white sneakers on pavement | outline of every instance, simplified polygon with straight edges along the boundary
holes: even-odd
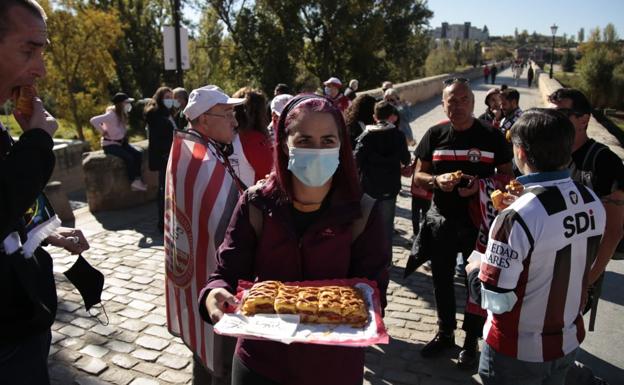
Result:
[[[139,177],[132,182],[130,186],[132,191],[147,191],[147,186]]]

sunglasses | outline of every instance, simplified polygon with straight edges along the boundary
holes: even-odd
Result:
[[[446,86],[453,85],[451,84],[458,83],[462,83],[464,84],[469,83],[469,79],[464,78],[460,77],[455,77],[457,78],[449,78],[443,81],[443,85]]]

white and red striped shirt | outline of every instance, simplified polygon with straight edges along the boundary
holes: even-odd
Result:
[[[219,373],[223,360],[231,360],[231,357],[220,357],[220,336],[213,335],[212,326],[202,320],[199,314],[198,299],[199,293],[206,283],[208,277],[216,268],[216,251],[222,241],[239,196],[238,186],[220,160],[216,158],[216,150],[202,141],[188,134],[177,132],[174,137],[167,169],[165,201],[165,248],[167,325],[170,332],[181,337],[185,344],[202,359],[207,368]],[[234,170],[245,183],[253,183],[253,171],[246,160],[241,158],[237,150],[238,144],[229,159]]]
[[[488,316],[484,329],[485,342],[498,352],[523,361],[536,362],[546,362],[562,357],[577,348],[583,340],[585,333],[581,311],[585,301],[589,269],[595,259],[605,225],[605,213],[602,203],[592,191],[570,179],[567,171],[533,174],[518,179],[526,188],[525,193],[508,208],[498,215],[491,227],[485,256],[482,262],[479,279],[487,286],[511,290],[518,299],[509,311],[496,315],[488,308]]]

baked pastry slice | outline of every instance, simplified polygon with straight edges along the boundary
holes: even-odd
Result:
[[[332,286],[334,287],[324,287],[320,288],[318,307],[318,314],[317,323],[337,324],[342,323],[342,308],[341,291],[340,287]]]
[[[279,289],[283,285],[277,281],[264,281],[255,284],[249,291],[245,299],[242,309],[243,314],[248,315],[252,315],[262,313],[275,313],[274,305]]]
[[[296,305],[298,297],[298,293],[300,289],[298,286],[290,286],[282,285],[279,289],[277,295],[275,299],[274,306],[275,312],[279,314],[297,314],[297,307]]]
[[[315,287],[303,287],[299,290],[296,304],[297,312],[301,317],[301,323],[315,323],[317,319],[319,296],[319,289]]]
[[[359,327],[364,326],[368,320],[368,313],[365,301],[361,293],[357,288],[348,287],[341,290],[342,310],[343,323],[344,323]]]

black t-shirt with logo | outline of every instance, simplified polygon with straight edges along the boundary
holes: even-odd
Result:
[[[474,118],[474,124],[466,131],[456,131],[449,122],[442,123],[432,127],[427,131],[421,140],[415,152],[416,158],[432,163],[431,175],[439,175],[460,170],[465,174],[482,178],[492,176],[497,166],[510,162],[513,156],[508,144],[502,134],[497,130],[488,126]],[[450,192],[444,192],[438,189],[434,190],[433,200],[442,215],[449,217],[460,217],[468,214],[468,201],[474,197],[461,198],[456,189]]]
[[[573,165],[572,166],[572,178],[577,181],[589,187],[600,197],[606,196],[617,190],[624,190],[624,166],[620,158],[606,146],[589,139],[589,140],[574,152],[572,154]]]

